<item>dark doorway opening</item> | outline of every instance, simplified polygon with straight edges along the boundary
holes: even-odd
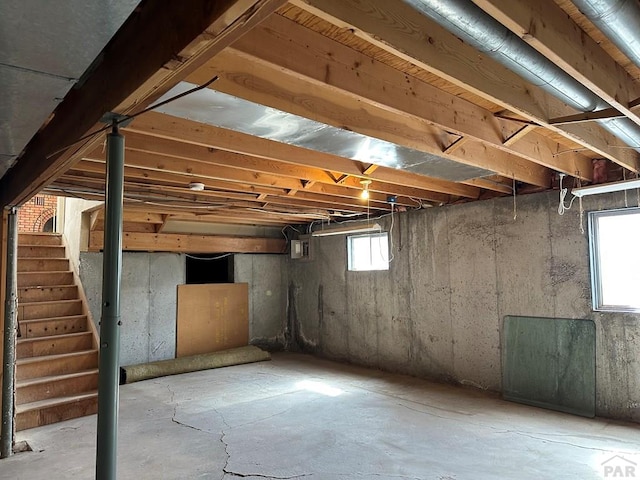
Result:
[[[186,284],[193,284],[220,283],[234,283],[233,269],[234,265],[233,260],[234,256],[230,254],[226,255],[216,254],[188,254],[186,257]]]

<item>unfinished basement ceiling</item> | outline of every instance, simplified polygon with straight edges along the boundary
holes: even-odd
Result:
[[[211,89],[203,89],[156,108],[157,112],[283,143],[376,165],[403,170],[452,181],[461,181],[493,175],[491,171],[470,166],[345,129],[341,129],[299,116],[261,105]],[[160,99],[159,103],[181,95],[199,86],[182,81]]]
[[[62,2],[54,2],[38,0],[4,0],[0,5],[0,89],[3,93],[0,102],[0,178],[11,167],[16,158],[70,90],[81,80],[82,76],[137,5],[140,0],[116,0],[100,1],[73,0]]]
[[[122,131],[126,138],[125,198],[132,225],[143,212],[155,220],[135,228],[155,234],[173,224],[258,225],[281,229],[284,225],[389,213],[389,196],[396,199],[394,208],[409,209],[479,200],[496,196],[554,188],[558,171],[567,175],[567,184],[612,181],[638,174],[640,154],[608,124],[628,125],[632,131],[640,131],[640,69],[601,31],[569,0],[457,0],[451,4],[482,19],[479,23],[509,34],[516,49],[540,60],[550,72],[551,83],[556,71],[604,110],[585,113],[533,77],[514,72],[495,57],[472,46],[465,31],[451,33],[432,9],[428,1],[348,0],[255,0],[253,9],[244,2],[228,0],[223,4],[235,12],[245,9],[252,22],[242,21],[242,35],[207,37],[217,48],[194,50],[175,56],[159,74],[180,71],[180,58],[198,65],[153,86],[154,75],[144,85],[145,91],[162,91],[164,100],[200,84],[207,87],[138,117]],[[104,136],[98,136],[63,153],[66,159],[47,183],[51,193],[101,200],[104,187]],[[607,165],[608,178],[594,178],[594,159]],[[133,94],[119,106],[119,111],[133,111],[140,100]],[[364,181],[371,181],[369,201],[360,199]],[[203,183],[204,191],[192,191],[187,187],[192,182]],[[624,2],[626,8],[640,10],[636,0]],[[28,157],[18,161],[28,169]]]

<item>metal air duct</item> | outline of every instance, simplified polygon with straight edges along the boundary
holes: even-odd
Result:
[[[635,0],[571,0],[585,16],[600,30],[636,65],[640,68],[640,4]]]
[[[577,81],[469,0],[404,0],[411,6],[433,20],[444,28],[533,84],[541,88],[570,106],[581,112],[591,112],[611,107],[607,103]],[[640,149],[640,127],[627,118],[599,120],[602,127],[632,147]],[[619,3],[625,0],[612,0],[608,2],[601,0],[591,0],[590,4]],[[640,22],[636,17],[636,23]]]

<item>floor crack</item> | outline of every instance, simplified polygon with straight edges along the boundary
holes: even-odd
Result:
[[[221,430],[220,441],[223,445],[226,457],[225,463],[222,470],[223,472],[222,480],[228,476],[241,478],[254,477],[276,480],[291,480],[312,475],[308,473],[290,476],[276,476],[254,473],[244,474],[233,471],[229,469],[230,455],[229,450],[229,446],[225,439],[228,432],[223,428]],[[213,410],[220,418],[227,430],[232,429],[221,412],[214,408]],[[278,413],[272,416],[280,415]]]
[[[169,392],[171,396],[169,401],[173,406],[173,410],[171,420],[174,423],[181,426],[195,430],[200,432],[209,433],[205,430],[186,423],[184,423],[176,419],[178,407],[179,407],[179,402],[174,404],[175,398],[175,392],[171,388],[169,384],[165,384],[165,386]]]
[[[228,475],[241,478],[254,477],[270,479],[275,480],[290,480],[311,476],[314,474],[308,474],[308,473],[290,476],[274,476],[254,473],[244,474],[239,473],[231,471],[224,470],[225,476]]]

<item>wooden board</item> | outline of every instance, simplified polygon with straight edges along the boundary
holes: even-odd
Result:
[[[235,283],[229,284],[178,285],[178,291],[176,347],[176,357],[208,353],[248,345],[249,337],[248,308],[248,283]]]

